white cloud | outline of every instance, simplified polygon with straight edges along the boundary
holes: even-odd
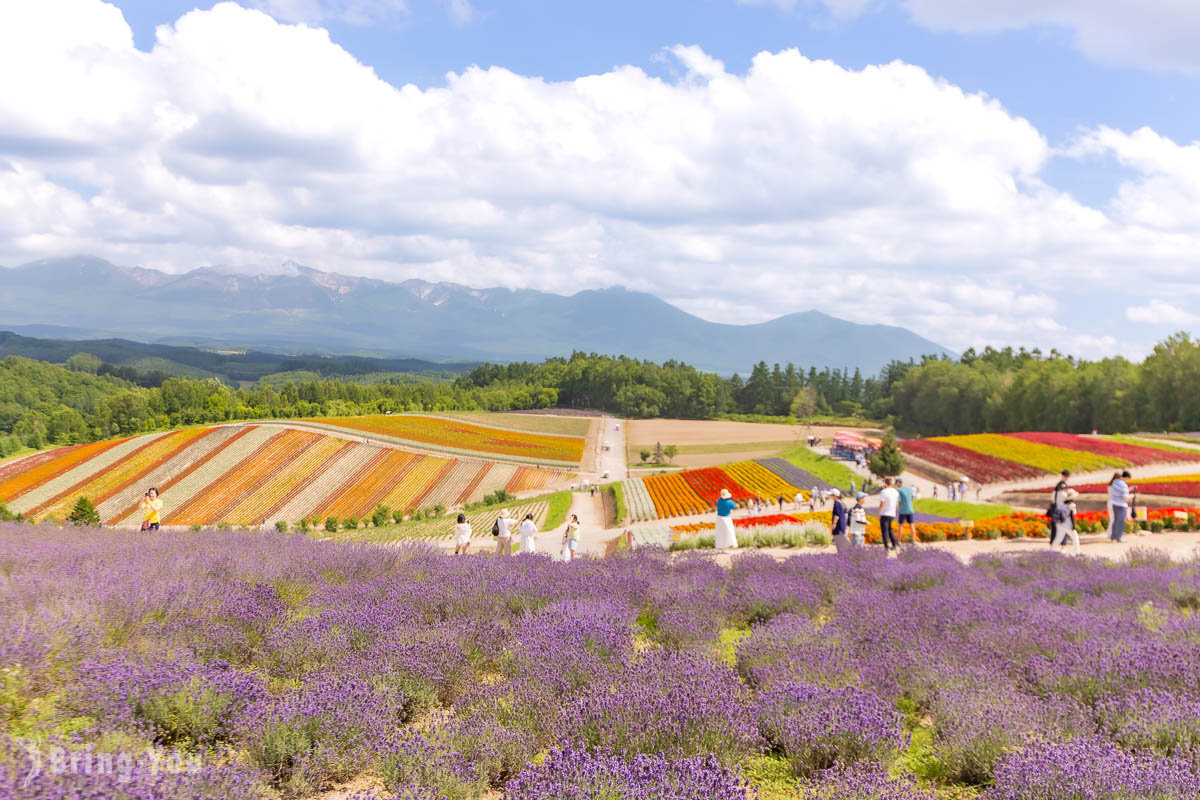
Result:
[[[1176,327],[1193,325],[1200,320],[1196,315],[1165,301],[1154,299],[1143,305],[1128,307],[1125,312],[1126,319],[1132,322],[1163,327],[1164,326]]]
[[[768,3],[789,11],[801,7],[822,6],[837,20],[851,19],[873,10],[890,6],[903,7],[915,23],[931,29],[967,33],[985,33],[1042,26],[1060,27],[1070,32],[1078,49],[1089,57],[1101,63],[1135,66],[1200,73],[1200,3],[1183,0],[996,0],[738,0],[744,3],[758,5]]]
[[[331,41],[327,33],[225,2],[160,28],[151,53],[138,52],[119,11],[93,0],[0,5],[0,74],[29,77],[0,83],[0,264],[86,251],[115,261],[181,270],[200,264],[256,265],[290,259],[342,272],[569,291],[609,283],[647,290],[712,318],[748,322],[813,307],[847,318],[904,325],[954,348],[993,343],[1097,350],[1109,340],[1093,308],[1062,300],[1069,286],[1102,285],[1140,269],[1143,287],[1168,286],[1172,302],[1185,303],[1200,246],[1200,178],[1188,166],[1191,150],[1150,132],[1093,131],[1081,137],[1070,157],[1117,157],[1137,173],[1108,209],[1089,208],[1043,182],[1041,172],[1055,153],[1037,129],[987,96],[972,94],[900,61],[853,71],[791,51],[759,54],[746,74],[735,74],[696,46],[669,49],[684,75],[668,82],[629,66],[571,81],[551,82],[495,68],[450,74],[443,88],[393,87]],[[68,187],[95,187],[85,198]]]

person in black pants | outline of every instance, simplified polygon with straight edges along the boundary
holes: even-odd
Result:
[[[884,487],[880,494],[880,504],[879,509],[881,533],[883,544],[886,550],[892,549],[899,550],[899,543],[894,532],[894,528],[899,504],[899,492],[894,486],[894,480],[887,476],[884,480]]]

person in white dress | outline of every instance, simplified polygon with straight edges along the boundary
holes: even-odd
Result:
[[[467,520],[465,514],[460,513],[457,517],[457,522],[454,529],[455,539],[455,554],[466,554],[469,547],[472,530],[470,523]]]
[[[716,505],[717,514],[715,540],[716,549],[723,550],[736,549],[738,545],[732,519],[732,512],[736,505],[728,489],[722,489]]]
[[[536,546],[534,537],[537,532],[537,527],[532,513],[528,513],[520,524],[518,531],[520,536],[519,542],[521,554],[531,554],[536,552]]]
[[[509,518],[509,511],[506,509],[502,509],[494,524],[493,532],[497,537],[497,544],[496,555],[511,555],[512,535],[512,529],[514,521]]]

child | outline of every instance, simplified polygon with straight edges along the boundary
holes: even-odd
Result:
[[[1053,543],[1053,549],[1060,552],[1064,542],[1068,536],[1071,538],[1075,556],[1080,555],[1079,535],[1076,529],[1076,515],[1077,507],[1075,501],[1079,493],[1074,489],[1067,489],[1065,496],[1065,506],[1067,514],[1067,520],[1056,524],[1056,537]]]
[[[864,545],[868,519],[866,509],[863,504],[866,494],[861,491],[855,494],[857,504],[849,511],[849,531],[848,536],[851,547],[860,547]]]
[[[563,540],[563,553],[564,560],[569,561],[573,560],[577,548],[578,532],[580,525],[577,515],[572,514],[565,528]]]

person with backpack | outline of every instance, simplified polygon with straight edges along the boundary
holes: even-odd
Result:
[[[497,542],[496,555],[511,555],[512,551],[512,535],[511,531],[512,521],[509,517],[509,513],[508,509],[502,509],[494,522],[492,530],[492,535],[497,538]]]
[[[848,537],[850,546],[854,548],[864,546],[868,522],[868,514],[863,502],[867,495],[859,491],[856,495],[856,505],[850,509],[848,516]]]
[[[472,533],[471,526],[464,513],[458,513],[457,520],[454,530],[455,538],[455,555],[462,554],[466,554],[469,546]]]

